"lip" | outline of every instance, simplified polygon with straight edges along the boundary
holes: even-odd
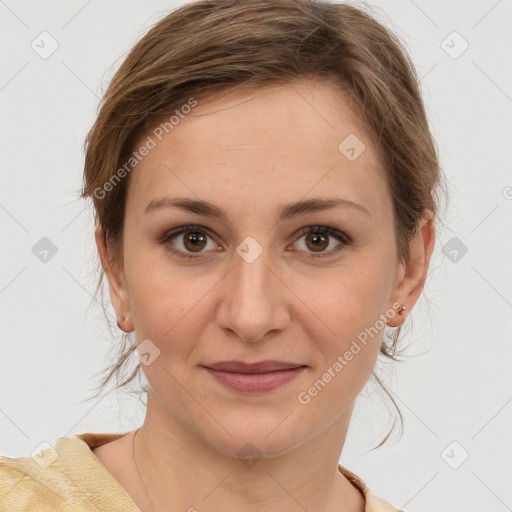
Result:
[[[203,366],[208,373],[214,377],[220,383],[233,390],[245,392],[263,392],[270,391],[282,386],[297,377],[307,366],[294,363],[271,360],[254,363],[245,363],[241,361],[224,361]]]
[[[306,366],[301,364],[276,360],[268,360],[252,363],[248,363],[238,360],[228,360],[215,363],[202,365],[210,369],[230,372],[245,373],[263,373],[275,371],[292,369],[304,366]]]

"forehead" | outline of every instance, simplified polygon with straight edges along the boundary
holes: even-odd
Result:
[[[155,145],[131,173],[128,202],[140,212],[150,201],[159,196],[194,196],[201,199],[229,202],[233,208],[238,204],[244,208],[283,203],[283,195],[288,200],[306,199],[310,195],[340,195],[373,209],[372,216],[389,213],[390,201],[385,175],[371,141],[362,128],[362,124],[344,95],[335,87],[325,83],[302,82],[261,89],[236,89],[229,92],[196,100],[198,104],[187,113],[175,118],[173,125],[156,137],[152,128],[141,139],[153,137]],[[162,119],[169,121],[170,115]]]

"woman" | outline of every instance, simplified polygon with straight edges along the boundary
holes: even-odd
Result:
[[[435,239],[436,195],[441,175],[414,68],[397,38],[365,12],[350,5],[304,0],[220,0],[189,3],[160,20],[134,47],[114,77],[102,101],[99,115],[87,138],[83,196],[92,199],[96,214],[96,243],[120,329],[133,335],[133,345],[126,348],[104,384],[124,366],[137,346],[140,370],[148,380],[146,417],[142,426],[133,432],[114,434],[87,433],[59,439],[54,447],[28,458],[1,458],[0,489],[5,510],[212,511],[228,510],[381,512],[399,510],[371,492],[362,480],[339,463],[356,397],[370,377],[379,353],[393,358],[400,328],[422,292]],[[386,327],[397,328],[392,337],[384,337]]]

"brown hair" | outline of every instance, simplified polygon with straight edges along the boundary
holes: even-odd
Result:
[[[421,216],[428,209],[438,218],[437,193],[442,182],[435,144],[429,128],[414,66],[400,40],[363,9],[351,5],[315,0],[202,0],[186,4],[167,15],[150,29],[134,46],[115,74],[101,101],[97,118],[85,141],[85,165],[82,198],[92,198],[96,224],[103,227],[105,244],[109,244],[117,261],[122,263],[122,236],[126,195],[130,175],[125,163],[137,165],[133,156],[136,143],[165,116],[170,117],[178,108],[230,88],[273,86],[308,78],[325,80],[334,85],[349,99],[365,130],[375,143],[393,201],[397,253],[404,262],[409,262],[409,241],[414,237]],[[137,345],[133,337],[123,334],[116,363],[103,371],[109,372],[100,385],[100,391],[116,374],[117,388],[123,387],[142,374],[140,364],[136,365],[130,374],[120,377]],[[400,326],[382,344],[380,353],[387,358],[397,360]],[[403,420],[395,401],[377,376],[372,374],[397,408],[403,427]],[[96,293],[102,288],[104,272],[100,264]],[[389,438],[392,428],[379,446]]]

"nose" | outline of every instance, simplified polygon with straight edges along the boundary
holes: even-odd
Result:
[[[287,292],[286,287],[272,263],[271,255],[269,250],[264,250],[254,259],[250,257],[255,247],[251,247],[248,253],[242,250],[234,254],[232,267],[225,277],[219,290],[220,304],[217,310],[217,321],[220,328],[230,331],[244,341],[254,342],[267,338],[270,333],[275,333],[284,329],[290,320],[290,316],[286,302]]]

